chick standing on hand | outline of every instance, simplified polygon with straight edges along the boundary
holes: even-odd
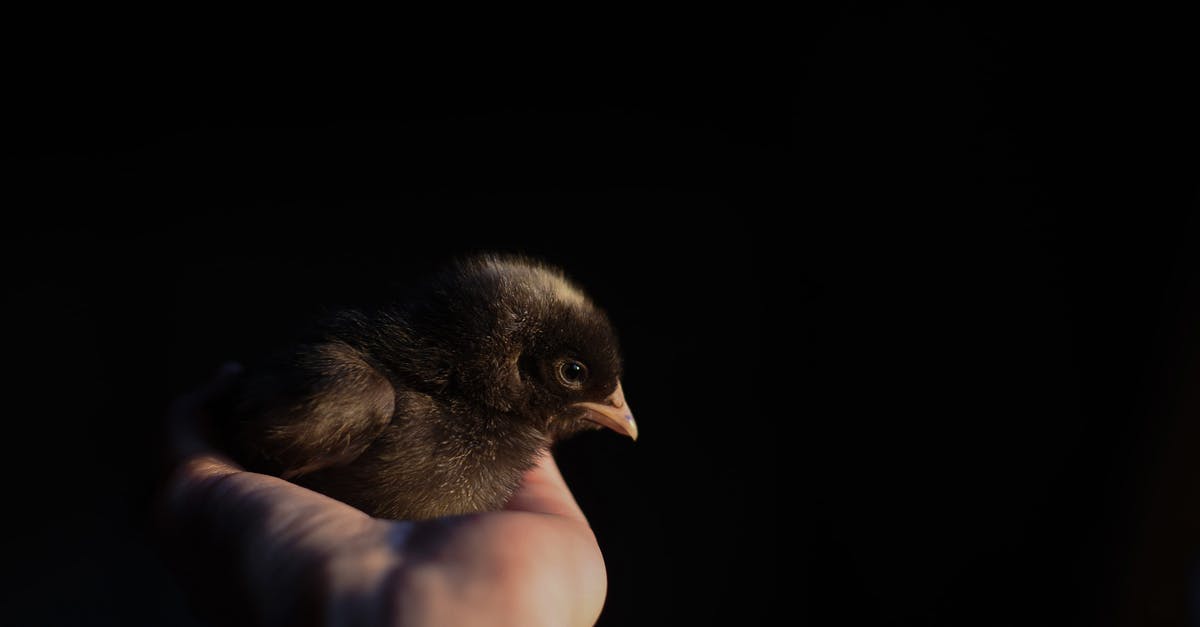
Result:
[[[314,338],[244,376],[229,426],[232,452],[247,469],[274,474],[334,497],[379,518],[420,519],[498,509],[510,498],[541,452],[555,441],[586,429],[607,427],[636,440],[637,428],[620,384],[621,365],[615,333],[603,312],[555,268],[520,257],[479,256],[455,264],[437,275],[406,301],[371,312],[344,312],[329,320]]]

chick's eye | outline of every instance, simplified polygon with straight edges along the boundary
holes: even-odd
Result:
[[[578,361],[568,360],[561,363],[558,368],[558,373],[563,382],[569,386],[577,386],[582,384],[586,378],[587,374],[586,367]]]

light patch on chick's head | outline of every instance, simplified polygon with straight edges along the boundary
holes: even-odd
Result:
[[[561,269],[543,263],[526,257],[488,254],[477,257],[474,262],[482,274],[512,289],[519,289],[542,300],[555,300],[569,307],[594,307],[584,293],[567,279]]]

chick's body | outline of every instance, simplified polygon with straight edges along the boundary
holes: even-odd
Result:
[[[328,320],[311,340],[297,345],[267,364],[246,373],[230,424],[234,455],[250,469],[282,476],[348,503],[377,517],[415,519],[497,509],[509,499],[541,451],[556,439],[602,425],[636,438],[636,427],[619,383],[620,363],[615,335],[604,314],[556,269],[522,258],[480,256],[454,264],[401,303],[369,312],[345,311]]]

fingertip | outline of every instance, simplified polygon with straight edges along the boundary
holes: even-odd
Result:
[[[194,458],[212,457],[216,455],[207,435],[211,426],[205,412],[211,409],[212,402],[230,393],[237,379],[244,372],[244,367],[236,361],[229,361],[218,367],[208,381],[175,399],[168,410],[166,424],[166,447],[164,463],[171,469]]]
[[[229,390],[233,383],[244,370],[243,366],[235,361],[229,361],[218,367],[208,381],[194,389],[181,395],[172,402],[169,412],[175,420],[190,416],[204,406],[207,402]]]
[[[201,396],[205,398],[210,398],[214,396],[218,396],[229,389],[233,383],[244,371],[244,366],[240,363],[236,361],[227,361],[218,367],[211,378],[201,389],[202,391]]]

